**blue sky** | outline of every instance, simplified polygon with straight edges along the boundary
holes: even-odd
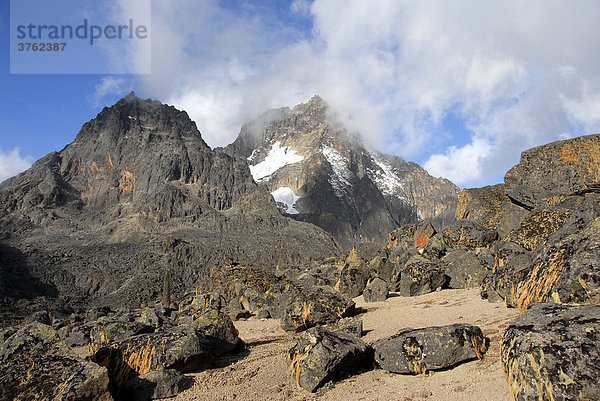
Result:
[[[212,0],[152,0],[152,73],[139,75],[89,74],[10,75],[9,0],[0,4],[0,22],[2,62],[0,76],[0,180],[14,174],[50,151],[61,149],[72,140],[82,125],[131,90],[143,97],[151,97],[185,110],[196,122],[209,146],[222,146],[234,140],[243,121],[273,107],[292,106],[320,93],[349,128],[359,131],[367,143],[381,151],[398,155],[425,166],[432,175],[448,177],[462,187],[479,186],[499,182],[524,149],[540,144],[600,130],[600,41],[596,33],[600,14],[600,2],[581,0],[576,8],[563,1],[552,0],[471,2],[464,0],[387,0],[365,1],[319,0],[262,1]],[[148,64],[133,47],[105,55],[113,67],[129,61],[145,68]],[[113,18],[127,20],[149,0],[104,0],[104,5],[113,3],[120,12]]]

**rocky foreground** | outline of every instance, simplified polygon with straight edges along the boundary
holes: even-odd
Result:
[[[462,191],[456,213],[457,221],[438,229],[425,220],[392,230],[385,246],[375,242],[359,244],[343,255],[330,235],[314,226],[281,216],[265,188],[253,183],[247,163],[207,148],[187,116],[170,107],[129,96],[84,126],[75,142],[0,187],[3,268],[1,285],[5,328],[0,333],[1,399],[142,400],[180,395],[189,399],[297,399],[326,398],[390,399],[404,393],[406,398],[460,399],[461,394],[488,399],[547,400],[600,400],[600,135],[549,144],[523,152],[521,162],[507,173],[504,184]],[[154,160],[148,176],[140,170],[147,161],[119,159],[103,147],[134,149],[131,140],[144,151],[134,154],[154,158],[148,144],[156,140],[166,152]],[[16,323],[20,305],[29,305],[34,313]],[[82,154],[97,164],[85,165],[75,155]],[[226,258],[218,255],[225,240]],[[245,238],[236,223],[248,229]],[[360,383],[355,393],[348,384]]]

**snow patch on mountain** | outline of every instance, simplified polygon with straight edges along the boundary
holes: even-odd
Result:
[[[330,147],[324,146],[321,151],[331,166],[334,174],[330,176],[328,180],[334,189],[338,197],[349,197],[348,188],[352,185],[350,181],[352,174],[347,165],[347,160],[336,150]]]
[[[288,214],[299,214],[299,211],[294,207],[297,200],[301,198],[295,194],[291,188],[287,187],[278,187],[275,191],[271,193],[276,203],[285,205],[284,211]]]
[[[402,181],[394,171],[393,167],[376,154],[371,154],[372,159],[379,168],[377,171],[375,171],[368,169],[370,177],[376,183],[378,187],[384,195],[391,195],[389,196],[398,195],[397,190],[401,189],[404,183]]]
[[[270,176],[275,172],[286,165],[298,163],[304,159],[304,157],[288,146],[282,148],[280,142],[275,142],[264,159],[264,160],[254,165],[250,165],[250,170],[253,177],[256,181],[261,181]],[[251,161],[255,156],[254,151],[253,154],[247,159]]]

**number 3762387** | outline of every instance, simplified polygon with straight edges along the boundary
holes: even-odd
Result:
[[[48,52],[55,52],[64,51],[67,43],[24,43],[22,42],[17,44],[17,50],[20,51]]]

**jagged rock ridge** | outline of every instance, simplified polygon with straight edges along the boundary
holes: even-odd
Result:
[[[332,117],[327,105],[320,97],[316,96],[306,103],[298,105],[292,109],[284,108],[271,110],[244,125],[237,139],[222,151],[231,155],[247,159],[254,178],[260,183],[266,184],[283,212],[297,219],[313,223],[331,233],[341,244],[348,246],[360,241],[371,241],[382,240],[388,232],[399,226],[422,219],[427,219],[441,226],[444,220],[453,221],[459,189],[448,180],[432,177],[415,163],[408,163],[400,158],[366,149],[359,136],[349,131]]]
[[[156,101],[139,99],[132,93],[84,125],[73,142],[58,152],[52,152],[35,163],[30,169],[0,184],[0,297],[3,301],[3,312],[14,310],[27,314],[27,299],[62,304],[66,309],[91,304],[128,305],[159,299],[163,284],[163,271],[170,270],[174,295],[195,286],[203,277],[207,268],[227,262],[256,263],[269,268],[306,259],[337,254],[337,246],[330,236],[316,227],[282,216],[267,190],[254,182],[246,162],[212,150],[206,145],[195,125],[184,112]]]

